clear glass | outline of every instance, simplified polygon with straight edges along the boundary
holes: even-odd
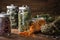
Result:
[[[7,14],[10,14],[10,18],[11,28],[16,28],[18,23],[18,17],[17,10],[15,9],[7,9]]]
[[[30,19],[30,15],[28,10],[26,9],[24,10],[19,10],[18,17],[18,21],[19,29],[18,27],[19,31],[20,32],[27,31],[29,22],[27,21]]]

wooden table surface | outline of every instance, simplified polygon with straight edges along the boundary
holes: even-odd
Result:
[[[59,37],[55,37],[46,35],[41,34],[37,34],[36,37],[25,37],[18,35],[13,34],[9,36],[0,36],[0,40],[60,40],[60,35]]]
[[[60,36],[53,37],[53,36],[46,35],[39,33],[35,35],[37,36],[35,37],[24,37],[16,34],[12,34],[9,36],[0,36],[0,40],[60,40]],[[14,30],[14,32],[15,32],[15,31]],[[16,32],[17,32],[17,31],[16,30]]]

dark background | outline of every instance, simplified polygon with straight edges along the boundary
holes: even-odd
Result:
[[[54,16],[55,15],[60,15],[60,4],[59,0],[0,0],[0,12],[3,11],[7,12],[6,11],[6,6],[12,4],[16,5],[17,6],[28,5],[31,9],[31,14],[33,15],[40,14],[45,13],[43,14],[48,13]]]

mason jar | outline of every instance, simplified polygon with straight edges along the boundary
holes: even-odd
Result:
[[[18,19],[18,25],[19,27],[18,28],[19,32],[23,32],[23,31],[27,30],[28,26],[28,21],[31,17],[30,12],[30,8],[27,6],[21,6],[23,7],[19,7]]]
[[[10,6],[7,6],[7,14],[10,14],[10,16],[11,28],[17,28],[18,24],[18,9],[16,5],[15,7],[12,3]]]
[[[0,35],[1,35],[7,34],[9,37],[10,32],[11,34],[10,24],[9,15],[5,14],[0,14]]]

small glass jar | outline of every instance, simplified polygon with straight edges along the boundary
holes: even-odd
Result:
[[[9,37],[10,31],[11,33],[10,24],[9,15],[5,14],[0,14],[0,35],[2,35],[7,34]]]
[[[31,17],[30,12],[30,8],[27,6],[21,6],[23,7],[19,7],[18,19],[18,23],[19,29],[18,27],[19,32],[23,32],[23,31],[27,30],[28,25],[27,27],[28,23],[28,21]]]
[[[10,14],[10,16],[11,28],[17,28],[18,24],[18,10],[16,5],[15,7],[12,3],[10,6],[7,6],[7,14]]]

